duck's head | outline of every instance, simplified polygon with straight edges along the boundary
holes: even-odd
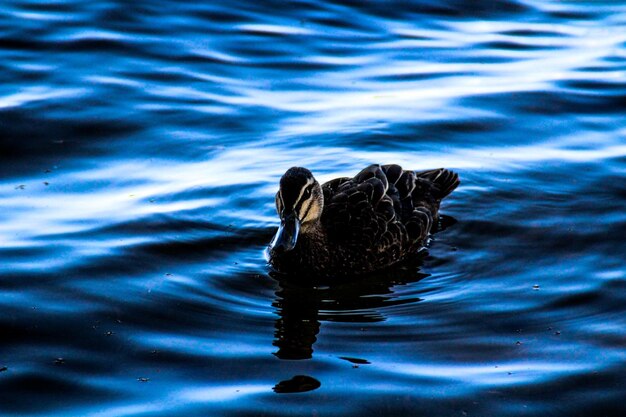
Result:
[[[298,236],[301,231],[305,233],[315,227],[319,221],[323,208],[323,193],[320,185],[308,169],[299,167],[292,167],[281,177],[279,190],[276,195],[276,207],[282,223],[270,244],[270,252],[279,253],[291,250],[296,246]]]

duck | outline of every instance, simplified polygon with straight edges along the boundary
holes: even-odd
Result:
[[[396,164],[385,165],[373,164],[363,169],[354,177],[342,177],[320,184],[309,169],[301,167],[290,167],[281,178],[275,198],[276,210],[281,222],[267,250],[270,267],[280,273],[295,274],[325,278],[355,276],[379,271],[415,256],[428,242],[429,236],[438,221],[441,201],[455,190],[460,183],[459,175],[453,171],[443,168],[422,171],[406,170]]]

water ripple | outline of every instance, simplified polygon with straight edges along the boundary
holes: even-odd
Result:
[[[53,2],[16,1],[0,10],[0,309],[0,408],[3,415],[89,416],[230,415],[622,415],[624,391],[625,231],[626,124],[622,115],[626,90],[626,8],[619,2],[462,1],[427,2],[277,2],[180,3],[163,0],[135,3],[107,0],[94,5],[70,0]],[[270,273],[263,252],[278,223],[273,199],[280,176],[290,165],[308,166],[320,181],[352,174],[371,163],[398,163],[413,170],[445,166],[459,171],[463,185],[442,204],[444,228],[434,236],[419,261],[359,282],[314,286]]]

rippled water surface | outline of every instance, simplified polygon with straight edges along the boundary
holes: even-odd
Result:
[[[0,416],[87,416],[622,416],[626,415],[626,181],[626,4],[618,1],[321,1],[192,2],[148,1],[15,1],[1,3],[0,21]],[[370,163],[399,163],[414,170],[445,166],[459,172],[463,183],[442,206],[446,228],[434,236],[421,265],[392,270],[361,281],[318,287],[271,276],[262,252],[278,224],[273,205],[278,179],[289,166],[306,165],[321,180],[353,174]]]

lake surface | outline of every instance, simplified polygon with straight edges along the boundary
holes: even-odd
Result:
[[[192,2],[148,1],[15,1],[1,3],[0,27],[0,416],[625,416],[626,407],[626,4],[618,1],[436,1],[414,2],[255,1]],[[309,167],[321,181],[354,174],[369,163],[398,163],[410,169],[445,167],[458,171],[463,183],[442,205],[445,229],[434,236],[420,265],[392,270],[361,281],[318,287],[272,277],[263,253],[278,224],[273,201],[280,175],[293,164]]]

